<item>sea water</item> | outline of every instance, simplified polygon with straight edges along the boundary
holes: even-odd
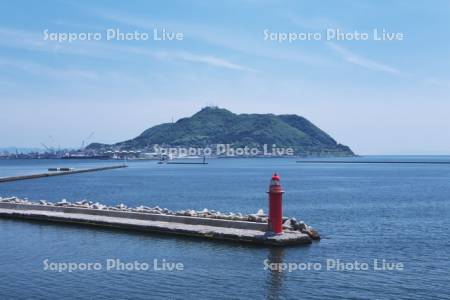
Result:
[[[284,215],[295,217],[316,228],[322,235],[322,240],[307,246],[280,248],[261,247],[189,238],[5,219],[0,219],[0,299],[59,299],[64,298],[95,299],[204,299],[208,298],[251,299],[448,299],[450,292],[450,165],[428,164],[331,164],[296,163],[296,159],[210,159],[208,165],[161,165],[153,161],[128,162],[129,168],[4,183],[0,183],[0,197],[15,196],[31,200],[74,201],[85,199],[110,205],[122,203],[129,206],[157,206],[174,210],[207,208],[222,212],[254,213],[261,208],[267,211],[267,191],[270,177],[275,170],[280,174],[284,191]],[[0,160],[0,177],[46,171],[48,167],[85,167],[114,164],[114,161],[63,160]],[[450,161],[450,157],[372,157],[356,159],[391,161]]]

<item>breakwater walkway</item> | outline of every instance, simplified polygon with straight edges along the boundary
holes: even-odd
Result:
[[[40,203],[34,203],[27,200],[21,200],[14,197],[0,200],[0,217],[18,219],[34,220],[92,226],[114,228],[139,231],[188,236],[208,239],[229,241],[262,245],[283,246],[305,244],[310,244],[314,238],[307,233],[313,229],[306,225],[289,227],[295,219],[286,220],[286,228],[284,232],[276,235],[267,231],[269,226],[264,218],[255,218],[253,222],[250,216],[243,216],[237,221],[235,216],[226,216],[219,214],[212,214],[205,211],[193,213],[189,210],[179,214],[169,212],[165,213],[160,209],[153,208],[149,209],[140,208],[132,209],[119,205],[115,207],[108,207],[98,204],[74,204],[64,201],[50,204],[44,201]]]
[[[0,177],[0,183],[4,182],[8,182],[21,180],[34,179],[38,178],[58,176],[75,174],[82,173],[100,171],[114,169],[122,168],[126,168],[128,166],[124,164],[120,164],[122,165],[118,165],[99,167],[91,168],[77,169],[66,171],[56,171],[33,174],[4,177]]]

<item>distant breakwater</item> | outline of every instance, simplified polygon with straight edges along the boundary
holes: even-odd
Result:
[[[92,172],[99,171],[115,169],[121,168],[125,168],[128,166],[123,164],[121,165],[108,166],[102,167],[91,168],[68,170],[70,171],[52,171],[41,173],[26,175],[22,175],[6,177],[0,177],[0,183],[5,182],[9,182],[23,180],[40,178],[58,176],[75,174],[80,173]]]
[[[320,160],[309,160],[311,161],[305,160],[301,160],[303,161],[296,161],[296,163],[308,163],[329,164],[450,164],[450,161],[360,161],[356,160],[352,161],[342,161]]]

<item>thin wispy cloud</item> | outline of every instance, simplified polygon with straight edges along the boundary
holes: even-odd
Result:
[[[29,61],[14,60],[8,59],[9,60],[0,59],[0,67],[4,67],[10,69],[15,69],[32,75],[50,77],[56,79],[79,79],[96,80],[102,77],[101,75],[95,72],[88,70],[77,69],[61,68],[54,68],[44,65]]]
[[[436,86],[449,88],[450,86],[450,80],[441,79],[432,77],[428,78],[427,78],[424,80],[426,84]]]
[[[355,53],[342,46],[332,42],[326,42],[326,45],[330,48],[342,58],[349,63],[373,71],[386,73],[400,77],[409,77],[410,75],[384,63],[376,61]],[[296,16],[291,14],[287,17],[293,24],[306,29],[324,33],[329,29],[339,29],[345,31],[347,31],[344,26],[335,20],[325,16],[303,17]]]
[[[173,31],[180,31],[185,33],[186,38],[213,46],[222,48],[224,50],[230,50],[243,55],[260,58],[294,62],[318,66],[326,66],[330,64],[328,60],[322,56],[316,54],[308,53],[299,49],[291,50],[280,47],[276,44],[271,47],[270,43],[264,41],[263,27],[260,32],[250,35],[244,35],[240,32],[235,31],[231,32],[227,29],[184,22],[170,20],[150,19],[127,14],[123,12],[117,12],[105,9],[91,9],[85,12],[104,19],[128,26],[140,28],[151,31],[155,28],[163,28]],[[240,65],[239,70],[253,70],[253,68]],[[202,61],[210,61],[208,58]],[[232,65],[239,65],[233,62]]]
[[[35,52],[44,52],[50,54],[60,54],[73,55],[97,58],[109,57],[110,49],[98,42],[92,41],[82,43],[78,42],[68,43],[61,43],[53,41],[45,41],[43,32],[35,31],[29,31],[10,28],[0,27],[0,46],[7,48],[12,48]]]
[[[198,55],[186,52],[177,52],[179,53],[175,53],[175,56],[186,61],[203,63],[212,66],[219,67],[236,70],[251,71],[255,71],[254,69],[250,68],[237,64],[231,62],[220,58],[208,55]]]
[[[45,43],[42,38],[39,40],[39,33],[16,29],[4,27],[0,27],[0,45],[5,46],[11,45],[21,47],[32,47],[34,48],[45,47]]]
[[[402,77],[408,76],[408,74],[401,71],[391,66],[375,61],[354,53],[351,51],[341,46],[327,41],[327,45],[336,53],[347,62],[361,67],[373,71],[382,72],[397,76]]]
[[[315,31],[323,31],[329,28],[342,28],[342,26],[335,21],[327,17],[322,16],[310,17],[302,17],[291,14],[287,14],[287,19],[293,24],[302,28]]]
[[[141,47],[123,46],[117,46],[115,50],[127,54],[149,57],[155,59],[169,61],[182,61],[207,65],[214,67],[243,71],[256,71],[255,69],[244,66],[219,57],[206,54],[201,54],[190,52],[184,51],[170,50],[154,50],[146,48]]]
[[[0,45],[4,47],[10,47],[24,49],[30,51],[41,51],[53,54],[59,54],[74,55],[114,60],[121,59],[115,54],[133,54],[135,55],[144,54],[155,59],[165,59],[169,58],[176,61],[176,60],[207,65],[218,68],[222,68],[241,71],[254,71],[254,69],[247,67],[213,55],[196,53],[185,51],[182,52],[169,50],[151,50],[147,48],[140,47],[142,51],[137,51],[138,47],[125,46],[106,42],[90,41],[77,41],[70,43],[63,43],[52,41],[45,41],[43,38],[43,33],[6,28],[0,28]]]
[[[156,22],[134,16],[128,15],[123,12],[117,12],[106,9],[101,9],[91,8],[87,10],[80,6],[72,3],[72,5],[82,10],[86,13],[103,19],[130,26],[144,29],[151,33],[156,28],[163,28],[170,31],[175,31],[182,32],[187,31],[193,36],[205,40],[206,36],[205,31],[203,26],[194,25],[176,22],[163,22],[160,20]],[[215,67],[241,71],[255,71],[255,69],[229,60],[225,58],[216,56],[217,55],[195,53],[186,51],[180,52],[166,50],[163,55],[156,55],[156,57],[166,57],[166,55],[172,58],[190,62],[204,64]]]

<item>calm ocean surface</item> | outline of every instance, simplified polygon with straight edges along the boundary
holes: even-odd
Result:
[[[229,243],[100,229],[0,219],[0,299],[59,299],[68,298],[91,299],[200,299],[213,298],[244,299],[450,299],[450,165],[424,164],[327,164],[295,163],[295,159],[218,159],[209,161],[209,165],[159,165],[154,162],[129,162],[129,168],[0,184],[0,196],[26,197],[31,200],[76,201],[84,199],[109,204],[144,205],[166,207],[173,210],[210,208],[224,212],[255,213],[260,207],[266,211],[268,182],[273,171],[280,173],[285,192],[283,214],[303,220],[320,231],[323,239],[313,245],[280,249],[262,248]],[[83,167],[117,163],[109,161],[0,160],[0,176],[39,172],[55,166]],[[118,259],[124,262],[139,261],[153,265],[153,260],[183,263],[183,271],[106,271],[106,259]],[[98,271],[57,272],[44,270],[44,259],[54,262],[99,263],[104,267]],[[303,270],[279,272],[265,268],[264,262],[315,263],[322,266],[320,270]],[[349,271],[327,270],[327,259],[344,263],[368,263],[369,270]],[[404,270],[373,271],[374,259],[403,264]],[[450,157],[369,157],[373,160],[403,160],[450,161]]]

